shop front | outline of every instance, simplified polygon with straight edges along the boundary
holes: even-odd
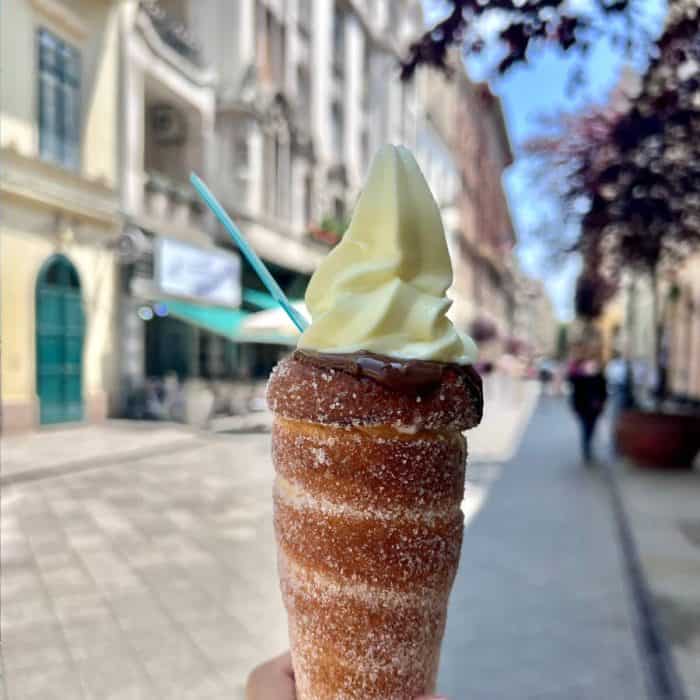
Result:
[[[205,248],[165,238],[148,237],[148,252],[124,267],[123,287],[127,292],[122,301],[122,371],[125,390],[122,402],[122,414],[134,417],[162,417],[179,419],[188,410],[183,406],[173,411],[162,406],[183,402],[194,390],[217,397],[229,393],[231,383],[249,383],[264,375],[295,342],[294,333],[272,328],[257,329],[249,324],[259,313],[276,305],[271,297],[258,289],[244,289],[242,285],[241,261],[233,251],[215,247]]]

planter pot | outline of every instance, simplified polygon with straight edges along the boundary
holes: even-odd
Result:
[[[621,413],[615,427],[615,437],[619,452],[640,466],[665,469],[690,469],[696,456],[700,450],[700,416],[657,412],[649,412],[633,410]]]

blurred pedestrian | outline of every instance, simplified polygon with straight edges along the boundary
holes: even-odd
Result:
[[[549,396],[554,395],[551,389],[553,380],[555,376],[555,364],[549,359],[540,360],[538,367],[538,376],[542,389],[543,394]]]
[[[291,656],[289,652],[284,654],[258,666],[249,676],[246,689],[246,700],[296,700],[296,693],[293,670],[291,662]],[[448,700],[443,697],[423,696],[416,700]]]
[[[580,423],[583,459],[588,466],[593,460],[593,453],[592,448],[596,425],[605,405],[607,394],[607,387],[599,351],[596,345],[590,346],[583,344],[577,348],[573,358],[569,365],[568,380],[571,387],[571,405]]]

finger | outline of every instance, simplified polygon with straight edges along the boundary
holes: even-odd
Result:
[[[291,657],[291,653],[288,651],[273,659],[270,663],[282,673],[292,678],[294,677],[292,662]]]
[[[249,676],[246,689],[246,700],[295,700],[296,696],[293,674],[291,667],[291,659],[289,654],[284,654],[257,667]]]

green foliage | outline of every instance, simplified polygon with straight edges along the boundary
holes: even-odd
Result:
[[[327,216],[322,219],[320,226],[321,230],[333,233],[338,236],[338,238],[342,237],[349,225],[349,219],[346,217]]]
[[[562,360],[566,359],[568,351],[568,325],[563,323],[559,325],[556,346],[556,357],[558,360]]]

